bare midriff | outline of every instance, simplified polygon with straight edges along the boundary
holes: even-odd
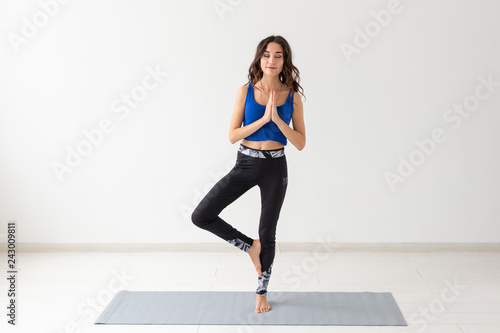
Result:
[[[262,150],[270,150],[279,149],[284,147],[284,145],[278,142],[272,140],[260,141],[251,141],[244,139],[242,139],[241,143],[245,146],[255,149]]]

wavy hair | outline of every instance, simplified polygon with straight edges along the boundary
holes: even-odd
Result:
[[[298,92],[305,97],[302,86],[300,84],[300,73],[297,67],[294,66],[292,62],[292,51],[289,44],[282,36],[276,35],[272,35],[259,42],[256,50],[255,57],[249,68],[248,79],[248,83],[252,83],[253,87],[263,76],[263,72],[261,68],[261,58],[266,50],[267,46],[270,42],[278,43],[282,47],[284,54],[284,61],[283,68],[279,76],[279,80],[288,87],[293,89],[294,92]],[[257,86],[256,88],[260,90]]]

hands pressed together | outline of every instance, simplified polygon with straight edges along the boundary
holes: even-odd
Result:
[[[275,94],[276,90],[272,90],[270,95],[269,98],[263,118],[265,122],[266,123],[272,120],[272,121],[276,123],[277,121],[281,119],[278,114],[276,105]]]

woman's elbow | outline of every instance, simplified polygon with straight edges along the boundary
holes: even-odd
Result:
[[[230,131],[228,137],[229,140],[231,144],[234,144],[237,140],[235,138],[233,133],[231,132],[233,131]]]
[[[304,140],[298,145],[297,149],[300,151],[302,151],[305,147],[306,143],[305,141],[305,137]]]

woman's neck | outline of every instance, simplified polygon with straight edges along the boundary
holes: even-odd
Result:
[[[267,91],[276,90],[280,90],[283,86],[282,82],[281,82],[277,76],[269,77],[265,76],[260,79],[260,84],[259,82],[260,87]]]

